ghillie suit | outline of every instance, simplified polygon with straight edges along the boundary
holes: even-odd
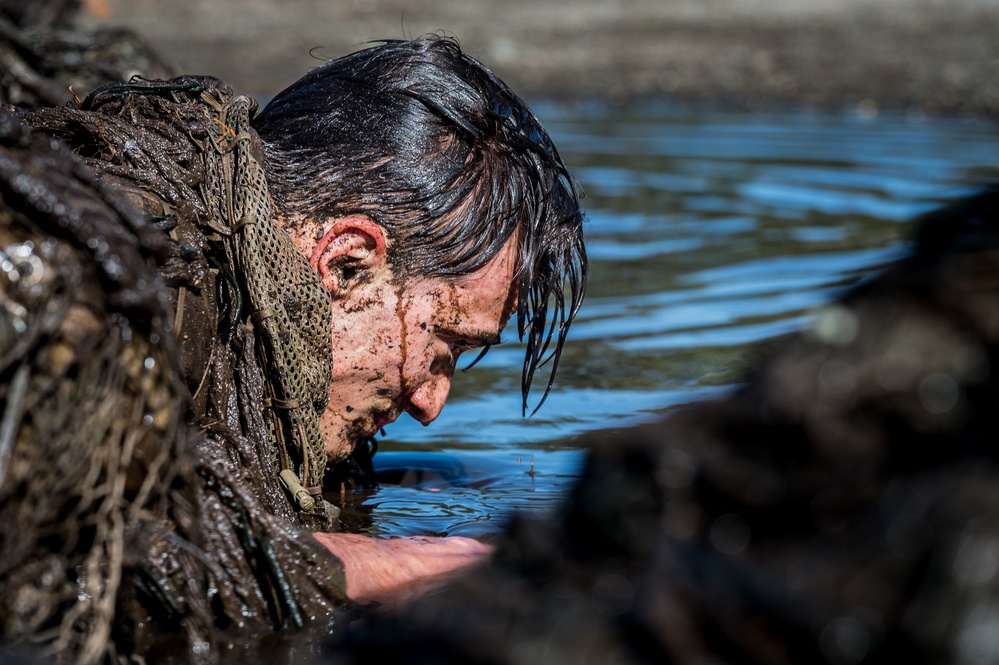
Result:
[[[395,617],[372,621],[337,644],[336,664],[405,661],[412,663],[832,663],[993,663],[999,661],[996,623],[999,604],[999,266],[999,188],[935,212],[923,220],[913,254],[821,311],[810,329],[789,339],[730,397],[684,408],[657,424],[610,437],[593,447],[582,480],[559,515],[547,521],[517,520],[500,543],[493,562],[441,593],[420,600]]]
[[[232,283],[216,292],[213,278],[241,260],[223,251],[216,267],[190,225],[204,214],[218,224],[228,219],[252,229],[244,208],[227,196],[226,181],[201,176],[206,168],[246,174],[245,103],[229,105],[235,115],[216,122],[226,91],[212,82],[186,81],[176,85],[197,98],[210,87],[210,101],[173,102],[173,90],[141,96],[144,103],[131,104],[128,94],[89,98],[89,107],[110,105],[148,133],[133,146],[115,131],[129,124],[110,111],[104,124],[88,125],[81,120],[96,113],[71,108],[31,117],[50,131],[84,139],[90,163],[106,166],[115,184],[141,197],[144,176],[172,185],[147,199],[163,205],[157,228],[59,143],[28,130],[8,114],[0,115],[0,607],[3,641],[33,645],[68,661],[94,663],[132,657],[210,661],[231,649],[238,654],[275,640],[276,629],[312,625],[324,631],[345,599],[341,563],[297,525],[274,472],[267,423],[259,408],[274,387],[264,381],[257,352],[267,353],[269,317],[258,313],[251,329],[239,304],[248,302]],[[220,300],[226,344],[175,338],[175,333],[194,330],[191,321],[215,323]],[[167,139],[170,121],[185,123],[191,143],[180,142],[181,156]],[[191,189],[214,192],[217,218],[199,208]],[[270,394],[271,404],[286,413],[292,396]],[[161,123],[141,114],[150,108],[163,110]],[[293,418],[270,418],[272,428],[288,427]],[[202,360],[183,345],[204,343]],[[164,280],[184,295],[169,301]],[[291,300],[280,304],[301,316]],[[245,401],[258,398],[256,411]]]
[[[136,34],[121,29],[102,29],[86,32],[75,26],[80,0],[0,0],[0,101],[26,107],[62,105],[73,98],[73,90],[88,91],[108,83],[128,80],[137,73],[153,77],[170,77],[171,71]]]
[[[330,296],[288,235],[275,224],[262,162],[262,145],[249,123],[257,104],[245,96],[236,96],[216,78],[182,77],[171,81],[110,84],[91,93],[80,105],[24,112],[26,123],[67,143],[106,181],[118,189],[176,244],[176,255],[161,268],[173,300],[172,330],[180,342],[185,378],[192,397],[192,417],[206,432],[221,427],[242,435],[248,444],[229,450],[233,465],[256,479],[260,497],[271,513],[298,520],[314,530],[329,530],[336,527],[337,510],[322,498],[326,456],[318,421],[328,402],[333,361],[330,334],[332,312]]]

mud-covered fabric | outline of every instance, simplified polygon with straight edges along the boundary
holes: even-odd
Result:
[[[185,375],[195,403],[195,415],[207,430],[221,424],[240,434],[258,454],[250,461],[240,451],[230,451],[235,465],[268,477],[254,483],[272,513],[290,515],[275,474],[288,470],[281,478],[303,524],[318,531],[334,528],[336,510],[321,498],[326,455],[317,420],[327,404],[332,362],[329,328],[331,313],[329,294],[288,236],[271,220],[271,202],[264,176],[260,141],[248,124],[256,103],[245,97],[237,97],[219,80],[208,77],[184,77],[165,82],[140,81],[97,89],[78,105],[25,113],[27,123],[66,142],[107,180],[128,194],[176,243],[178,256],[165,267],[164,275],[176,289],[174,328],[184,353]],[[266,472],[258,457],[270,457],[273,471]]]
[[[127,80],[135,74],[159,77],[171,77],[170,69],[139,36],[127,30],[101,27],[85,30],[75,26],[80,0],[0,0],[0,97],[0,101],[27,107],[62,105],[72,100],[76,91],[87,91],[108,83]]]
[[[198,308],[175,308],[165,295],[164,281],[185,285],[187,302],[200,302],[204,322],[214,321],[215,298],[228,296],[209,287],[205,254],[184,244],[183,214],[154,226],[58,142],[30,131],[4,113],[0,117],[0,629],[5,646],[41,648],[67,662],[97,663],[140,656],[148,660],[212,661],[232,648],[251,649],[296,626],[326,628],[346,599],[341,563],[291,520],[291,512],[274,479],[267,441],[243,435],[242,420],[254,414],[234,397],[227,411],[189,423],[198,400],[184,384],[183,341],[173,338],[177,318]],[[236,325],[228,338],[228,365],[243,397],[263,399],[266,392],[250,329]],[[168,197],[163,204],[187,212],[193,199]],[[177,170],[170,173],[186,188],[200,186]],[[112,151],[129,150],[124,144],[104,144]]]

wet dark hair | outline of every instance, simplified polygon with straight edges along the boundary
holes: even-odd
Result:
[[[487,68],[463,52],[453,39],[429,35],[412,41],[389,41],[326,63],[277,95],[253,121],[264,142],[271,190],[283,216],[309,218],[363,213],[386,228],[390,237],[389,256],[397,276],[453,277],[470,273],[486,264],[519,231],[519,278],[518,330],[527,347],[522,379],[524,407],[536,369],[550,361],[551,375],[538,407],[549,395],[567,332],[581,304],[586,285],[587,266],[578,193],[552,141],[525,103]]]

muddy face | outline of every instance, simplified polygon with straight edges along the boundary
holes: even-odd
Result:
[[[321,418],[322,431],[331,462],[341,461],[348,455],[359,438],[372,435],[405,412],[426,426],[438,416],[448,395],[457,359],[465,351],[498,343],[500,334],[515,306],[516,242],[511,241],[479,271],[457,278],[414,278],[397,285],[391,265],[386,260],[371,268],[363,280],[333,295],[332,340],[334,364],[329,406]]]

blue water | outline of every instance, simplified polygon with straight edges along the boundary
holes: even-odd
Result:
[[[513,327],[503,334],[508,343],[493,349],[474,369],[456,376],[450,401],[439,419],[426,429],[408,418],[388,427],[375,460],[391,481],[363,500],[373,522],[368,532],[383,535],[434,534],[484,536],[496,532],[513,509],[541,514],[552,509],[577,478],[585,455],[581,435],[597,437],[653,419],[673,406],[723,394],[768,346],[808,322],[813,308],[905,252],[913,216],[999,178],[999,128],[988,122],[806,114],[756,115],[687,112],[653,105],[624,110],[602,106],[541,104],[538,113],[585,192],[586,232],[592,274],[588,297],[570,336],[553,393],[536,416],[522,418],[519,393],[522,353]]]

